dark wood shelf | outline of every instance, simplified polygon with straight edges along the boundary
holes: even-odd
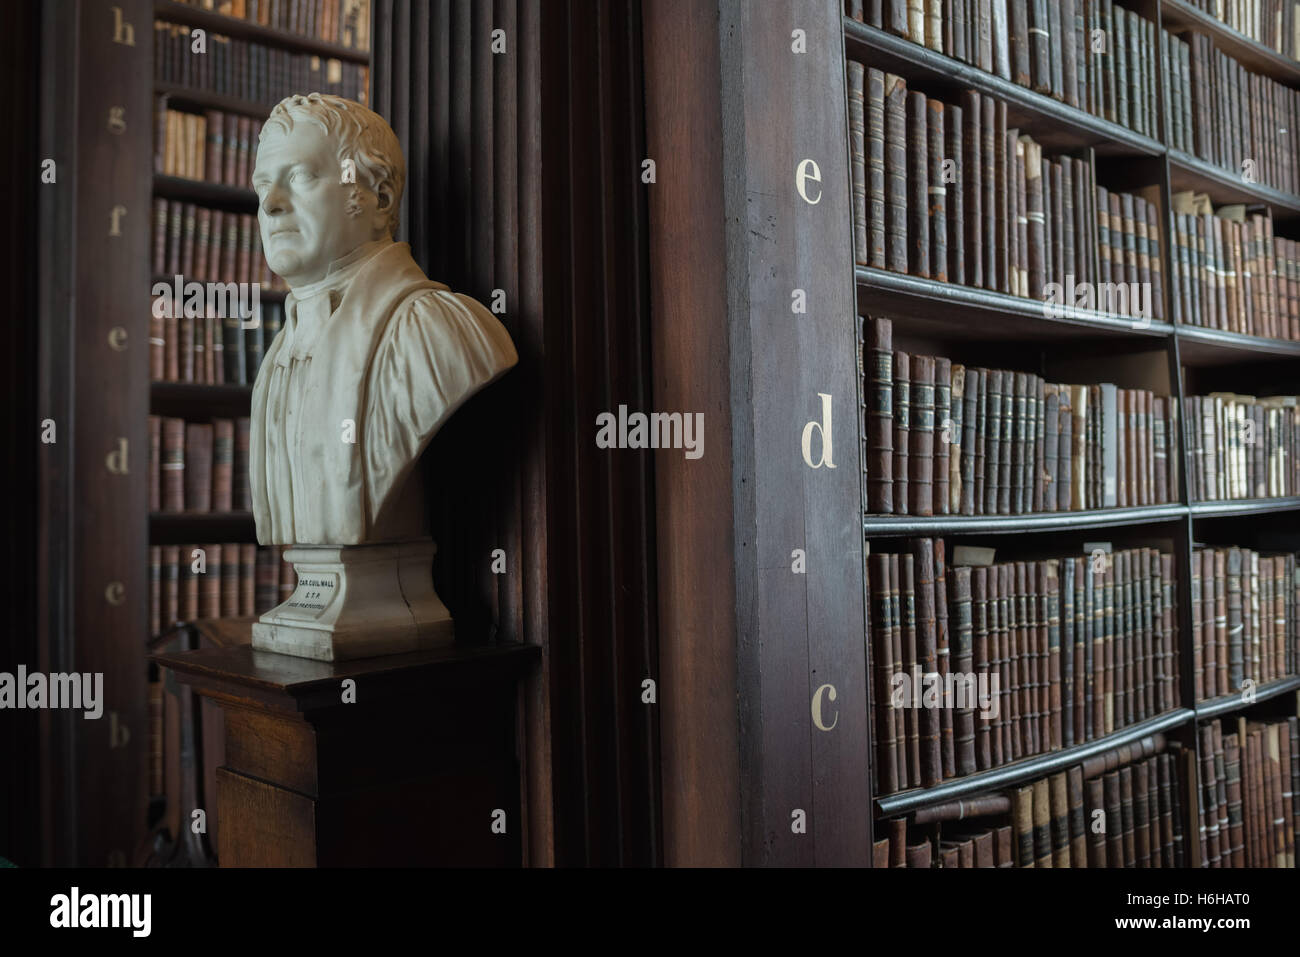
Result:
[[[1187,508],[1179,503],[1155,506],[1085,510],[1081,511],[1033,513],[1020,515],[976,516],[945,515],[931,516],[887,515],[867,515],[864,520],[864,533],[870,537],[931,537],[937,535],[990,534],[1019,534],[1048,531],[1065,531],[1131,525],[1164,523],[1179,520],[1187,514]]]
[[[149,544],[184,544],[196,542],[254,542],[255,526],[252,512],[186,513],[153,512],[149,514]]]
[[[1216,18],[1193,7],[1182,0],[1161,0],[1161,20],[1165,29],[1194,28],[1210,36],[1219,50],[1238,61],[1249,70],[1266,75],[1287,84],[1300,84],[1300,63],[1278,53],[1237,31]]]
[[[1048,150],[1063,151],[1089,146],[1106,155],[1156,156],[1165,152],[1164,146],[1158,141],[977,68],[845,16],[843,21],[846,49],[849,55],[875,67],[904,76],[925,86],[954,90],[970,89],[1006,101],[1008,108],[1008,126],[1030,134]]]
[[[155,91],[166,96],[170,107],[197,109],[201,110],[212,109],[248,116],[264,121],[275,104],[267,104],[206,90],[193,88],[176,84],[155,82]]]
[[[155,0],[154,11],[158,18],[182,25],[203,28],[217,34],[271,45],[291,48],[297,51],[314,53],[323,56],[368,65],[370,60],[369,51],[361,51],[294,32],[263,26],[247,20],[227,16],[171,0]]]
[[[252,189],[232,186],[155,173],[153,177],[154,193],[161,197],[230,208],[243,213],[256,212],[258,202],[256,193]]]
[[[1179,343],[1179,357],[1184,366],[1209,366],[1232,362],[1266,361],[1272,359],[1290,359],[1300,357],[1300,341],[1272,339],[1201,327],[1179,324],[1176,333]]]
[[[1173,326],[1167,322],[1145,322],[1095,311],[1071,309],[1063,316],[1049,315],[1042,301],[963,285],[948,283],[857,265],[854,274],[860,295],[859,312],[907,319],[910,326],[953,339],[985,340],[992,336],[1037,340],[1090,337],[1130,337],[1157,340],[1171,336]],[[1164,348],[1160,343],[1153,341],[1153,348]]]
[[[1237,500],[1202,502],[1191,503],[1190,510],[1193,518],[1204,518],[1273,513],[1300,509],[1300,497],[1278,497]]]
[[[180,382],[164,382],[156,381],[150,383],[150,413],[157,415],[168,415],[191,419],[201,419],[209,416],[226,417],[250,414],[252,389],[250,385],[225,384],[215,385]]]
[[[927,807],[1040,778],[1077,764],[1088,758],[1140,740],[1150,735],[1181,726],[1193,719],[1195,712],[1185,707],[1149,719],[1095,740],[1050,752],[932,786],[875,798],[877,816],[885,818],[897,817]]]
[[[1231,170],[1222,168],[1181,150],[1170,149],[1168,155],[1172,193],[1190,190],[1207,193],[1216,206],[1229,203],[1266,204],[1272,207],[1274,220],[1284,222],[1300,216],[1300,197],[1286,193],[1262,183],[1247,183]]]
[[[1196,721],[1205,721],[1252,706],[1260,702],[1300,689],[1300,677],[1291,677],[1271,682],[1256,688],[1254,700],[1250,702],[1244,701],[1241,692],[1220,697],[1195,704]]]

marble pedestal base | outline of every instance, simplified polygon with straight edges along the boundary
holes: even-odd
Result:
[[[323,661],[336,661],[417,651],[454,643],[454,629],[450,613],[435,593],[432,583],[432,560],[437,547],[430,539],[420,541],[356,546],[293,545],[285,550],[285,558],[294,564],[299,580],[290,598],[262,616],[252,627],[252,648]]]

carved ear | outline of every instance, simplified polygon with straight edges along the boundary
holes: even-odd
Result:
[[[382,188],[376,191],[377,203],[377,210],[382,211],[391,208],[392,202],[392,194],[388,189]]]

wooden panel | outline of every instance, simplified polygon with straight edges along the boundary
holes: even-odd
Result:
[[[239,774],[223,767],[217,769],[217,800],[225,822],[220,832],[218,859],[226,866],[272,867],[316,867],[315,844],[315,801],[305,795]]]

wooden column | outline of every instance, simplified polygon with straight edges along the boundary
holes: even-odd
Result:
[[[837,0],[792,4],[712,0],[645,0],[643,20],[648,154],[657,164],[657,183],[649,189],[653,383],[656,409],[703,411],[707,443],[699,461],[660,453],[656,459],[665,864],[867,864],[870,838],[861,486],[846,114],[835,92],[843,88],[842,10]]]
[[[220,704],[225,714],[226,762],[217,772],[216,808],[204,809],[220,819],[218,859],[222,867],[277,866],[509,866],[522,864],[523,846],[516,706],[520,680],[537,665],[539,649],[525,644],[452,648],[333,664],[256,651],[246,645],[154,656],[196,692]]]

